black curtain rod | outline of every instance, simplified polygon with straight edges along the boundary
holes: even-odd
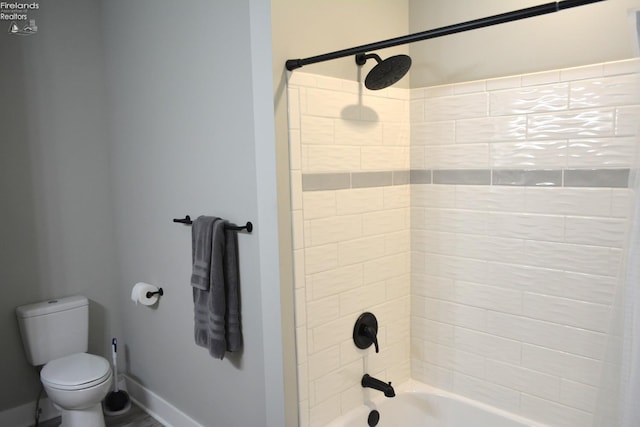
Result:
[[[290,59],[286,61],[286,68],[290,71],[306,65],[363,53],[429,39],[486,27],[509,22],[556,12],[566,9],[603,1],[606,0],[564,0],[518,10],[452,25],[368,44],[302,59]]]

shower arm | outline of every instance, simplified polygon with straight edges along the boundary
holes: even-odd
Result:
[[[366,52],[439,37],[509,22],[552,13],[571,8],[598,2],[606,0],[564,0],[518,10],[447,26],[377,42],[346,49],[302,59],[288,59],[285,65],[287,70],[291,71],[307,65],[348,56],[366,53]]]

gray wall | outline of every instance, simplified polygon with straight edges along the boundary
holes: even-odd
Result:
[[[411,44],[410,48],[414,64],[411,71],[411,87],[417,87],[466,81],[577,66],[629,58],[633,56],[635,43],[628,13],[632,8],[640,8],[640,0],[610,0],[594,4],[578,7],[547,15]],[[538,0],[524,0],[516,2],[508,0],[486,0],[478,1],[456,0],[410,0],[410,33],[418,32],[546,3]]]
[[[107,128],[104,118],[104,81],[97,1],[59,0],[54,7],[43,6],[38,15],[39,34],[28,37],[9,36],[4,30],[0,34],[0,94],[0,194],[2,198],[0,213],[0,331],[3,349],[0,353],[0,377],[5,385],[0,391],[0,412],[36,399],[40,384],[35,369],[26,362],[14,312],[18,305],[79,293],[86,295],[91,301],[91,352],[108,355],[111,336],[121,333],[115,303],[117,285],[110,195]]]
[[[58,0],[55,6],[41,4],[38,34],[25,38],[0,34],[1,127],[0,160],[2,207],[0,214],[0,331],[3,341],[0,363],[2,383],[16,385],[0,390],[0,412],[35,400],[39,387],[36,371],[25,362],[14,313],[16,305],[79,292],[91,298],[91,351],[108,355],[111,335],[118,335],[122,347],[121,370],[204,425],[282,427],[284,410],[278,264],[269,2],[254,0],[189,3],[189,18],[178,22],[175,1],[102,1]],[[219,215],[238,222],[253,221],[254,233],[239,236],[244,342],[244,351],[220,362],[193,343],[193,305],[189,283],[191,257],[190,228],[170,222],[172,218],[186,215]],[[132,285],[139,280],[163,286],[167,293],[157,308],[136,307],[129,298]]]
[[[176,19],[176,3],[168,0],[126,1],[103,1],[103,12],[113,151],[112,164],[119,271],[119,303],[124,327],[126,370],[138,381],[204,425],[237,426],[283,426],[282,356],[281,351],[273,122],[268,4],[257,0],[201,1],[188,2],[188,19]],[[216,360],[193,342],[193,297],[189,282],[191,270],[191,228],[172,222],[172,218],[186,216],[215,215],[240,223],[251,220],[256,228],[252,234],[239,234],[239,249],[244,350],[239,354],[228,354],[224,360]],[[165,295],[157,308],[137,307],[129,300],[131,287],[139,280],[164,287]]]

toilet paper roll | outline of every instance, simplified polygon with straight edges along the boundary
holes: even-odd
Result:
[[[159,288],[153,285],[141,282],[135,284],[132,290],[131,299],[137,304],[139,303],[143,305],[149,306],[154,304],[158,301],[159,295],[155,294],[150,297],[146,296],[147,292],[157,292]]]

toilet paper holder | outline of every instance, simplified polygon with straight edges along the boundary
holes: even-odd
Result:
[[[158,294],[156,295],[163,296],[164,294],[163,289],[161,288],[159,288],[158,291],[154,291],[154,292],[149,291],[146,293],[146,297],[149,298],[153,297],[151,296]]]

